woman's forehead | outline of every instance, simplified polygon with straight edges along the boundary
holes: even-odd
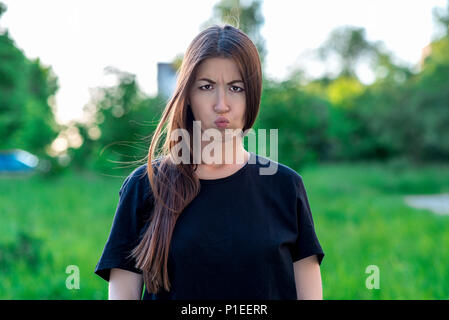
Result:
[[[203,78],[209,79],[215,81],[224,80],[229,82],[235,80],[241,80],[240,72],[236,63],[232,59],[226,58],[210,58],[205,60],[199,65],[196,80]]]

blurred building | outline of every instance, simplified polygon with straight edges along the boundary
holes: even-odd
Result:
[[[429,44],[423,48],[421,54],[421,56],[419,64],[420,70],[422,70],[424,63],[427,57],[430,56],[431,52],[431,44]]]
[[[172,96],[176,84],[177,76],[176,71],[171,63],[157,63],[157,78],[158,90],[157,94],[167,99]]]

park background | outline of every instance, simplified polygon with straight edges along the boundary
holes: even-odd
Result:
[[[413,66],[403,62],[379,39],[369,39],[363,26],[343,25],[329,31],[326,41],[310,51],[317,63],[330,68],[319,76],[312,76],[300,66],[291,67],[287,76],[280,80],[265,76],[260,112],[254,128],[279,128],[279,162],[288,165],[302,176],[306,186],[318,236],[326,255],[321,266],[324,299],[449,299],[449,207],[439,197],[449,192],[449,1],[445,6],[432,8],[436,31],[432,40],[422,49],[420,62]],[[25,55],[26,49],[13,39],[14,30],[9,30],[1,24],[11,8],[0,1],[0,152],[21,149],[39,157],[39,166],[30,174],[13,174],[0,172],[0,299],[107,299],[107,283],[93,273],[108,235],[118,200],[118,191],[124,179],[146,155],[151,135],[167,101],[167,96],[145,94],[135,74],[112,65],[104,65],[104,72],[115,80],[109,85],[91,88],[89,99],[82,107],[83,119],[61,122],[56,116],[58,106],[55,98],[62,85],[51,65]],[[257,44],[265,71],[268,51],[261,30],[266,21],[261,9],[266,3],[259,1],[223,1],[214,1],[209,20],[197,22],[197,32],[214,23],[237,24]],[[68,289],[66,267],[76,265],[80,271],[80,289]],[[380,273],[380,287],[369,289],[367,266],[376,265]],[[276,35],[284,41],[298,41],[295,36],[313,30],[286,30],[285,34]],[[361,80],[358,65],[371,69],[373,77],[369,83]],[[67,56],[67,64],[80,65],[88,61],[77,57],[81,49]],[[181,65],[182,53],[175,53],[171,62],[175,70]],[[406,201],[410,196],[433,196],[426,201]],[[404,2],[404,15],[416,2]],[[414,42],[414,35],[404,32],[404,40]],[[166,24],[180,29],[173,20]],[[104,32],[99,16],[99,33]],[[342,5],[341,12],[352,10]],[[170,11],[158,13],[170,17]],[[107,36],[102,41],[115,41]],[[152,10],[159,10],[156,1]],[[402,17],[397,16],[398,28]]]

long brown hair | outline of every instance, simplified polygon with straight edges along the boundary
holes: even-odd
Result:
[[[246,94],[246,108],[243,132],[252,127],[259,111],[262,87],[262,74],[259,54],[256,47],[246,34],[231,25],[212,26],[202,31],[196,36],[188,47],[181,65],[175,89],[162,114],[161,120],[153,134],[147,157],[147,173],[154,201],[153,211],[150,218],[148,227],[138,245],[132,250],[131,254],[136,260],[136,267],[142,270],[145,285],[148,293],[157,293],[162,285],[166,291],[170,290],[167,266],[169,248],[172,235],[177,219],[187,205],[196,197],[200,190],[200,183],[194,172],[198,166],[193,163],[192,140],[190,138],[190,162],[175,164],[170,157],[171,151],[177,142],[170,139],[174,129],[186,129],[192,138],[194,117],[191,108],[187,103],[190,89],[196,77],[197,68],[202,61],[209,58],[220,57],[231,58],[237,65],[243,80]],[[155,151],[164,133],[166,133],[162,150]]]

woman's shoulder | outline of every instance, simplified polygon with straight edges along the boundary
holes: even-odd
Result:
[[[145,182],[147,175],[147,164],[143,164],[141,165],[140,165],[131,172],[124,180],[122,188],[126,187],[129,185],[142,184]]]
[[[148,196],[152,196],[151,188],[148,175],[148,162],[146,162],[137,166],[125,179],[120,190],[120,195],[124,189],[128,189],[133,190],[133,192],[144,194]],[[159,166],[164,158],[161,156],[152,160],[152,166],[155,174],[157,174],[157,170]]]
[[[301,174],[289,166],[264,156],[257,155],[257,160],[254,167],[253,174],[257,175],[256,180],[270,189],[279,190],[287,195],[292,194],[298,196],[306,192]],[[289,192],[293,190],[293,194]]]
[[[152,198],[152,193],[150,184],[148,176],[147,163],[139,165],[130,172],[123,182],[119,192],[120,197],[125,193],[127,198],[133,198],[149,200]],[[152,162],[155,163],[155,161]]]
[[[256,155],[255,159],[253,162],[258,170],[258,174],[261,176],[265,176],[270,177],[271,175],[274,179],[287,180],[291,180],[296,182],[302,181],[302,176],[296,171],[292,168],[287,165],[274,160],[267,157],[266,156]]]
[[[123,184],[124,185],[131,182],[132,183],[144,183],[148,182],[148,164],[146,161],[146,163],[138,165],[126,178]],[[153,160],[152,159],[152,163],[153,169],[157,170],[157,168],[160,163],[162,159],[162,157],[160,157]]]

